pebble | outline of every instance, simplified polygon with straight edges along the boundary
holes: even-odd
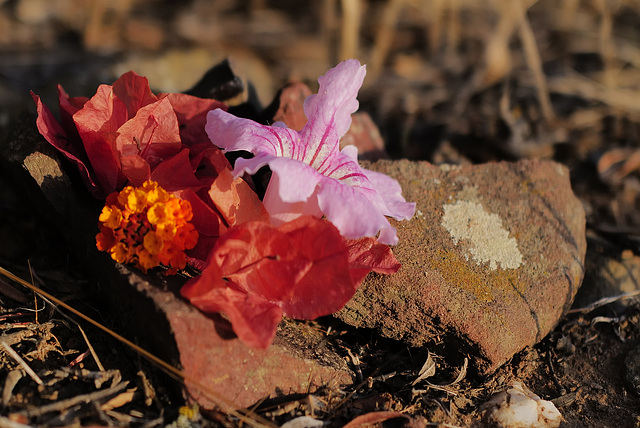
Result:
[[[480,409],[483,414],[484,421],[491,426],[501,428],[557,428],[560,424],[562,420],[562,416],[556,407],[552,402],[540,399],[540,398],[520,382],[515,381],[504,391],[494,394],[489,401],[482,405]]]

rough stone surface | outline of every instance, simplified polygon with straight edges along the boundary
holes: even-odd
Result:
[[[204,408],[224,407],[239,408],[249,407],[264,398],[312,391],[321,386],[337,387],[351,383],[351,376],[344,360],[325,345],[320,333],[303,324],[284,322],[280,329],[275,343],[265,350],[249,348],[236,338],[228,322],[218,316],[208,317],[176,295],[181,283],[167,283],[162,278],[144,275],[123,265],[117,265],[120,276],[126,280],[113,285],[116,289],[126,287],[121,296],[128,295],[137,307],[141,306],[145,309],[137,321],[139,325],[137,334],[151,336],[146,338],[146,343],[157,352],[168,353],[161,348],[172,344],[176,349],[190,395]],[[303,349],[314,349],[313,355],[305,355]]]
[[[399,180],[407,201],[417,201],[416,215],[409,222],[394,222],[400,241],[393,251],[403,266],[397,274],[386,276],[369,275],[354,297],[337,316],[351,325],[378,329],[382,335],[418,346],[443,340],[455,350],[470,357],[477,373],[484,374],[491,372],[525,347],[540,341],[554,326],[560,317],[570,306],[583,277],[586,246],[584,209],[571,190],[568,170],[557,163],[533,160],[510,163],[493,163],[466,167],[403,161],[382,161],[364,166]]]
[[[282,321],[274,344],[264,351],[247,347],[235,337],[228,323],[220,317],[208,317],[179,297],[179,289],[184,280],[177,277],[165,277],[158,273],[146,275],[122,265],[115,264],[106,253],[97,252],[94,237],[97,231],[97,218],[101,207],[79,183],[72,172],[68,175],[57,153],[35,130],[35,118],[31,118],[23,127],[17,129],[4,146],[0,146],[0,167],[6,168],[23,181],[31,177],[30,197],[42,199],[42,205],[50,204],[50,209],[46,210],[60,230],[68,234],[70,248],[85,266],[90,266],[106,292],[105,296],[112,301],[112,317],[125,317],[124,324],[130,328],[124,335],[159,357],[183,370],[189,395],[197,400],[202,408],[211,408],[216,404],[239,408],[247,407],[266,397],[282,394],[305,393],[323,385],[339,386],[352,383],[351,374],[344,360],[326,344],[321,334],[302,323]],[[203,392],[196,383],[203,385],[215,394]]]

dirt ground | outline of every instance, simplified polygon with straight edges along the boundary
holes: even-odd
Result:
[[[368,75],[358,99],[379,127],[391,157],[463,164],[537,157],[556,160],[570,167],[573,186],[587,213],[588,248],[585,283],[572,310],[541,343],[520,353],[488,379],[468,374],[457,380],[464,362],[451,359],[438,342],[426,349],[411,349],[367,331],[355,331],[330,318],[307,323],[350,363],[359,382],[352,388],[270,400],[253,409],[263,424],[284,422],[306,414],[340,427],[358,415],[381,410],[402,412],[432,426],[483,426],[478,410],[491,394],[515,379],[557,406],[564,418],[563,427],[640,426],[640,302],[632,298],[601,306],[593,304],[603,297],[631,295],[639,289],[640,265],[640,3],[634,0],[436,1],[387,0],[383,1],[317,0],[306,6],[290,1],[165,2],[148,0],[93,3],[86,11],[69,0],[53,10],[45,2],[35,9],[28,0],[0,1],[0,138],[4,140],[25,109],[34,112],[28,91],[33,90],[55,107],[55,84],[62,83],[69,94],[91,96],[99,83],[111,83],[126,66],[147,75],[157,91],[187,90],[208,67],[227,55],[236,60],[240,75],[251,81],[265,106],[279,87],[293,77],[313,85],[316,78],[344,57],[357,57],[367,65]],[[180,386],[134,352],[67,311],[0,276],[0,338],[25,361],[21,363],[6,348],[0,353],[1,423],[42,425],[239,426],[238,416],[217,412],[200,413],[184,404]],[[0,172],[0,265],[126,336],[128,326],[110,316],[100,281],[68,251],[57,225],[37,198],[30,196],[20,177],[3,168]],[[430,352],[437,369],[430,386],[412,386]],[[396,416],[380,426],[411,426],[408,419]],[[36,372],[35,378],[24,370],[28,366]]]

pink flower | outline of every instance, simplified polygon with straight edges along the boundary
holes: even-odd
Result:
[[[344,237],[352,239],[380,234],[378,241],[392,246],[398,242],[396,232],[385,216],[401,220],[412,218],[416,203],[407,203],[401,194],[401,188],[397,181],[385,175],[363,169],[357,162],[357,148],[349,145],[339,152],[339,140],[350,128],[351,114],[358,109],[357,93],[362,84],[366,71],[356,59],[343,62],[318,79],[320,92],[307,98],[303,107],[308,120],[300,132],[288,128],[282,123],[265,126],[247,119],[238,118],[220,109],[208,112],[205,130],[214,144],[228,151],[244,150],[255,154],[251,159],[240,158],[235,162],[234,175],[239,176],[246,172],[252,175],[267,164],[273,173],[263,201],[274,226],[306,214],[317,217],[326,216],[336,227]]]

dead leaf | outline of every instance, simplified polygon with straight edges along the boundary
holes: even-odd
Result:
[[[123,392],[112,398],[101,406],[101,410],[104,411],[112,410],[121,407],[126,404],[132,401],[137,388],[133,388],[133,389]]]
[[[425,379],[434,375],[435,375],[436,371],[435,363],[432,357],[430,352],[428,352],[428,356],[426,361],[421,369],[417,378],[412,382],[412,386],[413,386]]]

